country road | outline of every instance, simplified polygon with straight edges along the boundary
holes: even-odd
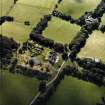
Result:
[[[46,84],[47,87],[54,82],[60,73],[63,67],[66,62],[67,61],[63,61],[60,67],[57,71],[58,71],[54,78]],[[40,96],[41,92],[38,92],[37,94],[30,103],[29,105],[33,105],[33,104],[38,97]]]

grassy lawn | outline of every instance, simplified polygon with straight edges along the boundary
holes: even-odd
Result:
[[[87,41],[86,45],[85,46],[81,51],[78,56],[83,57],[93,57],[98,58],[104,61],[105,63],[105,34],[103,34],[99,31],[95,31],[91,36],[90,34],[90,37]]]
[[[71,15],[76,18],[81,16],[84,12],[94,10],[92,9],[96,8],[97,4],[102,0],[81,0],[81,2],[80,3],[76,2],[80,0],[64,0],[59,7],[58,10],[68,15]]]
[[[47,28],[44,32],[43,35],[44,33],[45,37],[50,38],[58,42],[65,43],[69,43],[79,30],[80,28],[81,27],[68,23],[70,22],[67,22],[55,17],[53,17],[51,21],[49,23]]]
[[[96,103],[100,101],[101,97],[103,96],[105,92],[105,88],[101,87],[97,87],[97,86],[90,83],[84,82],[80,80],[78,80],[74,78],[70,77],[66,77],[61,83],[58,87],[55,93],[51,96],[50,100],[49,100],[47,105],[96,105]]]
[[[3,72],[2,78],[1,76],[0,78],[0,105],[28,105],[29,103],[37,92],[38,84],[38,80],[33,78],[29,78],[24,76],[19,75],[15,75],[7,72],[8,71]]]

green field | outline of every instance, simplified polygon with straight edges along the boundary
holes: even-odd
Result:
[[[97,4],[102,0],[82,0],[80,1],[82,2],[77,2],[81,0],[65,0],[64,0],[59,7],[58,10],[67,15],[71,15],[72,16],[75,18],[77,18],[81,16],[84,12],[94,10],[92,9],[96,8]]]
[[[56,4],[57,0],[18,0],[17,4],[15,5],[8,15],[12,16],[15,18],[15,22],[11,23],[7,22],[3,24],[2,29],[2,34],[13,38],[20,43],[22,43],[27,40],[32,29],[39,22],[41,17],[43,17],[43,15],[48,14],[53,10],[55,4]],[[99,101],[101,96],[105,93],[105,88],[102,87],[100,88],[92,84],[75,79],[70,77],[66,77],[61,83],[57,89],[55,93],[50,99],[48,102],[48,105],[95,105],[95,103]],[[0,84],[0,105],[28,105],[31,100],[36,93],[37,92],[38,80],[18,75],[14,75],[7,72],[5,72],[3,76],[2,82],[0,78],[0,83],[2,83],[2,87]],[[50,20],[49,25],[47,28],[44,32],[45,37],[47,37],[59,42],[66,43],[70,42],[75,35],[79,31],[80,27],[75,25],[71,25],[70,23],[63,21],[57,18],[53,17],[51,21]],[[101,59],[105,61],[105,35],[100,32],[97,31],[92,34],[88,40],[86,45],[79,54],[78,56],[83,57],[96,57]],[[83,2],[78,3],[77,0],[64,0],[59,6],[58,10],[66,14],[67,14],[71,15],[76,18],[78,17],[86,11],[89,10],[94,9],[99,2],[101,0],[80,0]],[[12,2],[8,2],[11,0],[3,0],[3,15],[5,14],[13,3],[13,0],[10,1]],[[30,21],[31,26],[25,26],[24,23],[26,21]],[[104,15],[103,21],[105,24],[105,17]]]
[[[49,0],[51,1],[47,0],[39,0],[41,1],[37,0],[19,0],[18,3],[23,3],[21,4],[29,5],[41,8],[46,8],[50,10],[53,10],[54,6],[57,2],[57,0]]]
[[[81,51],[78,56],[83,57],[89,57],[98,58],[105,62],[105,34],[100,33],[102,32],[96,31],[90,36],[90,37],[87,41],[86,45],[85,46]]]
[[[16,40],[21,43],[27,40],[29,37],[28,38],[30,31],[31,33],[32,28],[36,26],[35,25],[39,22],[41,17],[43,17],[43,15],[48,14],[49,14],[49,9],[44,8],[40,8],[33,6],[28,6],[24,4],[20,3],[17,3],[14,7],[9,13],[9,16],[13,16],[15,20],[16,21],[11,23],[7,22],[2,25],[2,34],[7,36],[12,37]],[[25,21],[29,21],[31,25],[29,26],[25,26],[24,23]]]
[[[3,24],[2,27],[2,34],[8,36],[9,37],[13,37],[17,42],[21,43],[25,41],[29,38],[29,33],[31,32],[31,28],[28,27],[23,25],[24,24],[14,22],[12,23],[7,22]]]
[[[7,72],[4,72],[2,78],[0,78],[0,105],[28,105],[35,95],[36,95],[38,87],[39,81],[37,79],[25,77],[25,76],[11,74]],[[32,29],[37,23],[43,15],[48,14],[50,9],[47,9],[24,5],[25,4],[19,4],[17,3],[14,7],[9,13],[9,15],[14,17],[15,18],[15,22],[11,23],[7,22],[2,25],[2,28],[0,26],[0,30],[2,29],[2,34],[7,36],[9,37],[13,37],[17,42],[22,43],[27,40]],[[8,6],[12,3],[10,2],[9,1],[10,4],[7,3],[7,1],[5,0],[5,8],[2,13],[5,14],[7,12],[6,9],[7,6],[10,7]],[[24,25],[24,21],[30,21],[31,25],[30,26],[26,26]]]
[[[96,105],[96,103],[100,101],[101,97],[103,96],[105,92],[105,88],[101,87],[102,88],[95,86],[97,85],[94,85],[90,83],[84,82],[80,80],[74,79],[76,78],[69,77],[65,77],[65,78],[57,88],[55,94],[51,96],[50,100],[48,101],[47,105]]]
[[[8,14],[9,11],[13,5],[14,1],[15,0],[0,0],[0,16],[2,16]],[[2,8],[1,9],[1,7],[2,7]],[[1,10],[2,10],[2,11],[1,12]]]
[[[53,16],[52,21],[50,21],[47,28],[44,32],[44,36],[48,38],[50,38],[58,42],[63,43],[70,43],[72,39],[76,36],[76,34],[80,29],[80,27],[76,25],[73,25],[68,22],[67,22],[55,17],[54,18]]]
[[[37,92],[38,91],[38,87],[39,81],[37,79],[31,78],[30,78],[23,76],[15,74],[12,74],[6,71],[4,71],[2,77],[0,73],[0,105],[28,105]]]
[[[25,21],[29,21],[32,27],[33,24],[35,26],[38,21],[40,21],[40,18],[44,16],[42,15],[49,14],[50,10],[45,8],[41,8],[33,6],[28,6],[24,4],[17,3],[14,7],[9,14],[11,16],[13,16],[16,22],[20,22],[20,23],[24,24]]]

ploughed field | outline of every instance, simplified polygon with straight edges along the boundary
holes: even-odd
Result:
[[[15,21],[11,23],[7,22],[2,25],[2,28],[0,26],[0,30],[2,29],[2,34],[7,36],[9,37],[13,37],[17,42],[21,43],[21,44],[27,40],[31,31],[40,20],[40,18],[44,16],[43,15],[51,13],[57,1],[58,0],[18,0],[18,1],[13,7],[13,0],[3,0],[3,4],[1,16],[7,14],[14,17]],[[95,105],[95,103],[100,101],[101,95],[102,97],[105,91],[105,88],[103,87],[100,88],[92,84],[81,81],[71,77],[66,77],[61,83],[58,87],[56,91],[52,96],[48,102],[48,105]],[[0,80],[0,105],[28,105],[29,103],[37,92],[38,82],[40,82],[36,79],[18,75],[10,74],[9,72],[5,71],[4,72]],[[45,37],[51,38],[58,42],[67,43],[69,43],[79,30],[80,28],[79,26],[73,25],[68,22],[62,20],[57,18],[53,17],[48,26],[43,33]],[[86,46],[82,49],[78,56],[83,57],[94,57],[99,58],[105,61],[105,34],[100,33],[102,32],[95,31],[90,37],[87,42]],[[74,18],[78,18],[80,16],[86,11],[93,10],[96,6],[100,1],[101,0],[63,0],[60,5],[59,4],[58,10],[68,15],[72,15]],[[25,26],[24,23],[26,21],[30,21],[30,26]],[[105,23],[104,19],[103,17],[103,22]]]

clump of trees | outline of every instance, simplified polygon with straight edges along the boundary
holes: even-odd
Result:
[[[6,65],[10,64],[11,60],[12,56],[13,58],[13,53],[16,52],[19,46],[19,45],[13,38],[9,38],[5,36],[0,35],[0,63],[1,67],[4,67],[2,68],[8,67]]]
[[[68,53],[66,52],[65,51],[62,55],[62,59],[66,61],[68,60]]]
[[[71,60],[75,60],[76,57],[79,52],[80,52],[81,48],[83,48],[85,46],[87,38],[88,38],[90,34],[93,34],[91,33],[95,30],[98,30],[101,20],[101,18],[105,12],[105,1],[103,0],[101,2],[93,12],[86,12],[85,15],[82,16],[76,21],[78,25],[79,24],[81,26],[82,26],[80,31],[77,35],[72,41],[69,45],[69,50],[70,48],[71,52],[70,56],[69,56]],[[102,26],[100,30],[103,32],[104,32],[104,26]]]
[[[31,52],[30,53],[30,56],[37,56],[41,54],[43,52],[44,48],[43,47],[39,45],[37,46],[35,42],[28,40],[27,41],[23,43],[22,47],[19,49],[19,53],[22,54],[26,52],[27,51]]]
[[[14,18],[10,16],[4,16],[0,17],[0,25],[1,25],[5,22],[7,21],[10,22],[14,21]]]

